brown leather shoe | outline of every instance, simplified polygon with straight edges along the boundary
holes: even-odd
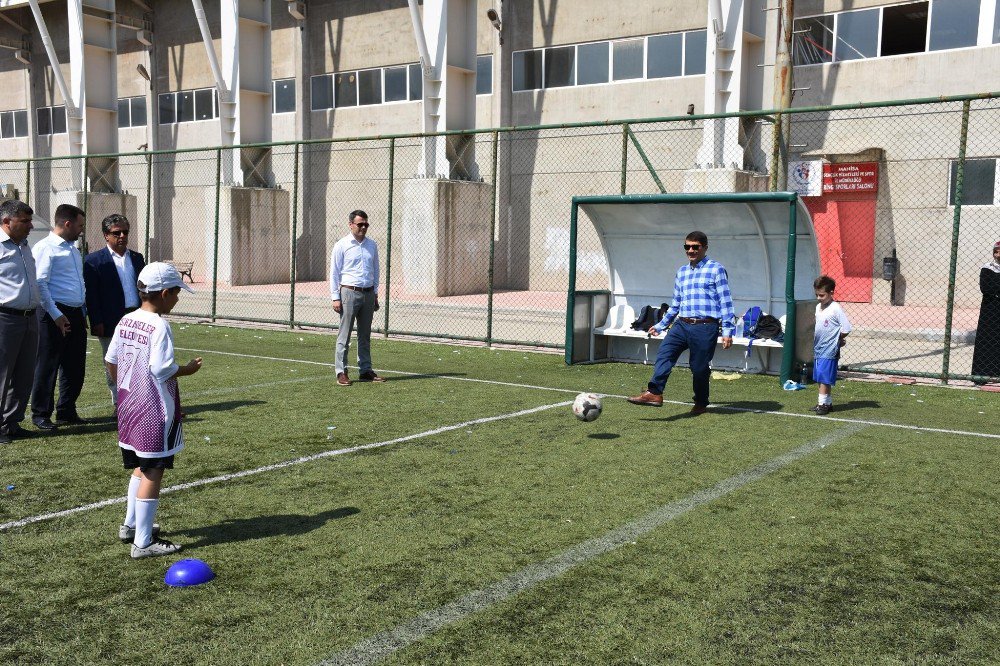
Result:
[[[706,413],[708,410],[707,406],[698,405],[694,405],[690,411],[691,416],[697,416]]]
[[[663,403],[663,399],[662,395],[652,393],[647,390],[640,395],[627,398],[628,402],[633,404],[660,407]]]
[[[382,377],[377,375],[374,371],[368,371],[360,375],[358,381],[365,382],[372,382],[381,383],[386,381],[386,379]]]
[[[343,373],[338,373],[337,378],[337,384],[341,386],[350,386],[352,382],[349,379],[346,373],[342,372]]]

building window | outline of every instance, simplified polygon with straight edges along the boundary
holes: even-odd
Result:
[[[648,39],[647,58],[646,62],[647,78],[661,78],[681,76],[683,72],[683,33],[678,33],[653,36]]]
[[[384,73],[384,102],[397,102],[408,100],[407,82],[407,66],[385,68]]]
[[[1000,0],[924,0],[892,5],[796,19],[794,27],[794,65],[805,65],[972,47],[979,43],[979,18],[983,7],[994,7],[994,30],[989,43],[1000,43]]]
[[[27,116],[27,110],[15,110],[11,111],[0,112],[0,138],[6,139],[11,138],[28,137]]]
[[[685,33],[685,60],[684,71],[685,75],[705,75],[706,67],[707,37],[707,31],[701,31],[694,31]]]
[[[217,95],[214,87],[195,90],[159,94],[158,104],[159,112],[159,125],[215,119],[219,117]]]
[[[408,67],[409,91],[409,99],[413,101],[422,99],[422,90],[423,74],[420,64],[410,64]]]
[[[61,134],[66,132],[66,115],[65,106],[55,106],[51,107],[41,107],[36,110],[37,134],[41,136],[48,135]]]
[[[357,92],[357,72],[345,72],[333,75],[334,83],[334,104],[336,108],[352,106],[357,106],[358,101]]]
[[[931,16],[930,31],[928,50],[932,51],[959,48],[977,45],[979,11],[980,0],[951,0],[945,3],[939,0],[934,3]]]
[[[997,197],[998,191],[996,180],[997,174],[997,158],[990,158],[986,159],[967,159],[964,163],[962,205],[996,205],[1000,204]],[[951,164],[949,195],[949,205],[956,205],[956,187],[958,167],[958,162],[953,160]]]
[[[535,90],[542,87],[543,50],[532,51],[514,52],[513,57],[513,91],[519,91]]]
[[[582,44],[577,47],[577,85],[585,85],[605,83],[609,82],[610,62],[610,42],[600,42],[589,44]]]
[[[832,62],[834,45],[834,15],[828,15],[794,20],[793,33],[793,65],[803,65]]]
[[[493,72],[492,55],[479,55],[476,61],[476,95],[488,95],[492,94],[492,82]]]
[[[643,77],[643,39],[632,39],[613,43],[613,80],[617,81],[633,79],[639,79]]]
[[[272,101],[273,99],[272,113],[277,114],[294,112],[296,108],[295,91],[295,80],[290,78],[288,79],[274,80],[272,83]]]
[[[382,103],[382,69],[360,70],[357,75],[358,81],[358,105],[374,105]]]
[[[145,97],[134,97],[130,98],[123,98],[118,100],[118,128],[139,127],[145,126],[147,122],[146,103]]]
[[[544,71],[543,85],[547,88],[563,87],[575,85],[575,46],[564,47],[550,48],[545,50],[543,73]]]

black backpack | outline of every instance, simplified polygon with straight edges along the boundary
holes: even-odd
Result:
[[[780,341],[783,339],[783,330],[780,320],[772,315],[768,314],[764,314],[759,319],[753,332],[753,336],[757,338],[768,339],[774,339]]]
[[[632,329],[644,332],[654,325],[661,321],[669,308],[668,303],[662,303],[659,308],[649,305],[642,306],[636,320],[631,325]]]

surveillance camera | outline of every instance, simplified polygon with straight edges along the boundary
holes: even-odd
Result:
[[[502,25],[498,12],[494,8],[489,8],[486,13],[487,17],[490,21],[494,28],[499,31]]]

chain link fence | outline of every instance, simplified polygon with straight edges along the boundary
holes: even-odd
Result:
[[[772,175],[787,164],[789,189],[800,188],[812,218],[823,271],[838,280],[837,295],[855,326],[841,361],[848,370],[984,382],[1000,378],[1000,327],[996,272],[988,268],[994,243],[1000,240],[1000,101],[992,95],[894,104],[804,109],[788,112],[788,141],[775,143],[773,112],[418,135],[24,161],[0,160],[0,186],[34,206],[42,228],[58,203],[76,203],[88,211],[87,243],[92,250],[103,246],[99,220],[111,212],[124,213],[132,223],[131,247],[153,260],[167,260],[189,269],[197,294],[182,301],[183,314],[204,319],[337,328],[329,290],[330,248],[348,232],[348,212],[365,209],[372,225],[368,233],[380,246],[381,308],[372,326],[381,333],[563,348],[568,279],[570,198],[585,195],[768,190]],[[578,236],[577,284],[580,289],[607,289],[608,267],[596,230],[583,223]],[[720,128],[738,138],[743,153],[725,164],[708,157],[707,135]],[[451,178],[436,177],[445,162]],[[676,257],[664,257],[672,275]]]

